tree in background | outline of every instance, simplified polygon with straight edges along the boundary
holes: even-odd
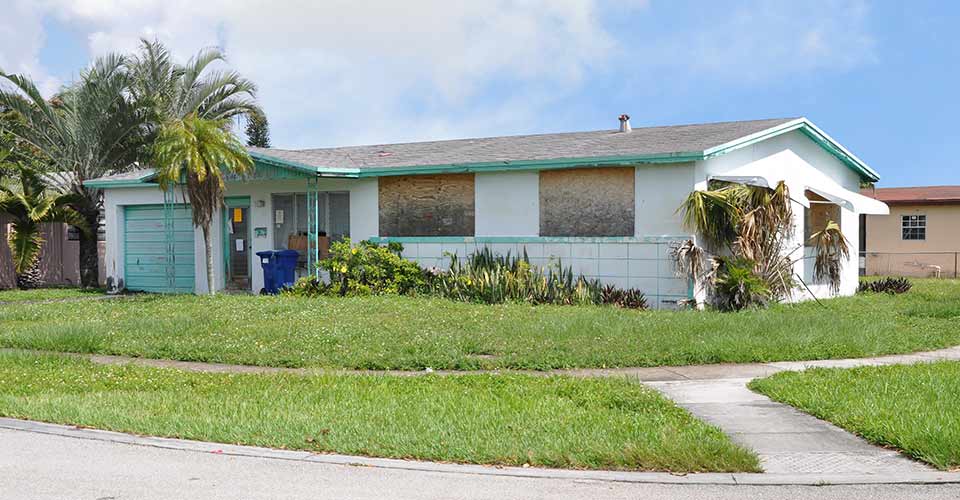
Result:
[[[253,168],[253,163],[243,144],[229,131],[227,120],[213,120],[200,118],[195,114],[189,114],[186,118],[170,120],[163,124],[154,147],[153,163],[157,169],[161,188],[166,189],[185,180],[186,189],[192,209],[193,224],[201,229],[204,239],[208,290],[211,295],[215,294],[211,223],[223,206],[224,184],[224,171],[244,175]]]
[[[262,111],[253,112],[248,115],[246,128],[245,130],[247,138],[247,145],[253,147],[266,148],[270,148],[269,125],[267,118]]]
[[[184,65],[174,63],[168,50],[160,42],[143,40],[139,51],[133,58],[112,54],[97,58],[89,69],[82,72],[79,80],[48,101],[42,97],[35,84],[26,76],[0,72],[0,78],[12,83],[12,89],[0,88],[0,106],[14,114],[17,126],[8,131],[14,135],[19,146],[28,146],[49,162],[46,176],[78,195],[73,206],[91,230],[80,234],[80,260],[81,282],[82,286],[98,286],[97,237],[102,190],[85,186],[85,181],[113,173],[119,173],[149,162],[154,156],[153,147],[164,124],[190,116],[229,123],[228,119],[260,111],[254,99],[256,86],[234,71],[217,69],[215,64],[224,62],[224,54],[214,49],[200,51]]]
[[[42,153],[34,147],[19,138],[14,131],[23,126],[23,120],[18,114],[1,105],[0,106],[0,151],[9,152],[5,163],[0,166],[0,178],[13,176],[16,172],[15,165],[22,164],[39,171],[46,170],[49,164],[49,160],[43,157]]]
[[[49,189],[39,173],[24,165],[7,161],[11,152],[0,150],[0,165],[6,165],[10,171],[15,169],[19,182],[8,184],[0,183],[0,213],[8,214],[11,218],[11,230],[8,236],[8,243],[13,257],[17,287],[22,288],[35,288],[42,284],[39,266],[39,255],[44,242],[41,224],[49,222],[63,222],[74,226],[88,234],[90,230],[82,214],[72,208],[72,205],[80,201],[81,196],[74,193],[66,193]]]
[[[13,89],[0,89],[0,104],[17,115],[18,125],[11,130],[21,145],[28,145],[50,162],[45,177],[74,195],[71,199],[71,207],[82,216],[82,227],[89,228],[79,234],[81,286],[92,287],[98,286],[98,258],[97,237],[102,192],[85,186],[84,181],[132,168],[145,152],[146,115],[128,91],[131,81],[126,70],[127,60],[122,56],[111,54],[96,59],[91,67],[81,73],[79,80],[64,89],[49,101],[43,98],[36,86],[28,77],[0,72],[0,78],[12,84]]]

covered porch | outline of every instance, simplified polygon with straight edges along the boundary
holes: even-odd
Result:
[[[332,243],[351,236],[351,192],[357,189],[357,179],[321,178],[316,173],[272,165],[257,160],[254,172],[246,177],[230,176],[227,180],[227,188],[220,223],[214,231],[214,247],[222,250],[215,259],[216,289],[258,293],[263,287],[263,275],[257,253],[269,250],[293,250],[299,253],[296,268],[297,278],[319,273],[317,262],[327,256]]]

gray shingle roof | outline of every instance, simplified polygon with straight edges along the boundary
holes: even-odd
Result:
[[[615,130],[512,136],[329,148],[296,150],[249,148],[254,153],[315,168],[337,168],[358,169],[543,160],[631,156],[700,152],[793,120],[793,118],[686,125],[635,128],[631,133],[620,133]]]
[[[114,173],[103,176],[96,179],[98,181],[109,181],[113,182],[126,181],[132,181],[143,180],[150,177],[155,173],[155,168],[139,167],[119,173]]]

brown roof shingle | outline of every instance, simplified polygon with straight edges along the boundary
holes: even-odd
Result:
[[[889,204],[947,204],[960,203],[960,186],[916,186],[918,187],[871,188],[862,189],[862,194],[869,196]]]

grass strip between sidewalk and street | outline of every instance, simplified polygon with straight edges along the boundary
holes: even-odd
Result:
[[[609,469],[688,472],[704,471],[727,472],[760,470],[755,454],[732,443],[720,430],[702,422],[649,388],[625,379],[583,379],[513,375],[472,375],[405,377],[378,375],[215,374],[133,366],[105,366],[66,356],[0,353],[0,412],[3,416],[157,436],[318,452],[467,463],[540,466],[562,468]]]
[[[788,404],[819,418],[829,421],[878,445],[894,447],[912,457],[929,463],[942,470],[960,469],[960,361],[846,369],[813,369],[802,372],[784,372],[751,382],[750,388],[768,396],[773,400]]]

